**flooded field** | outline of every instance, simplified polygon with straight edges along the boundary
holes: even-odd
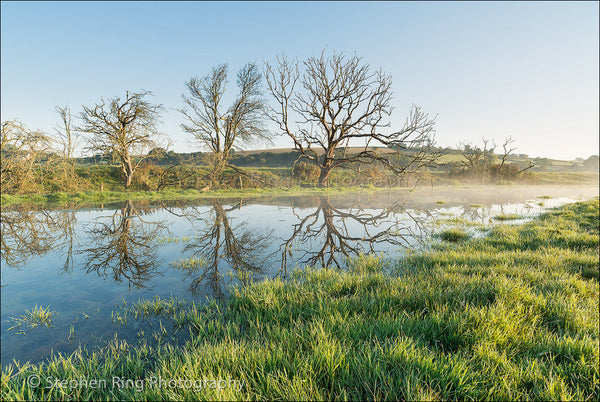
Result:
[[[2,340],[2,366],[14,360],[37,362],[44,360],[53,352],[70,353],[80,345],[93,349],[116,337],[132,343],[150,340],[157,329],[174,337],[186,337],[167,328],[157,319],[140,320],[128,319],[118,312],[140,299],[176,297],[180,300],[202,303],[211,298],[225,299],[232,286],[277,276],[284,278],[296,267],[311,265],[344,269],[347,259],[366,253],[374,253],[392,261],[409,249],[421,249],[440,239],[431,236],[450,227],[461,227],[472,236],[483,236],[492,225],[522,223],[553,207],[598,196],[598,186],[576,187],[553,187],[423,188],[330,196],[228,199],[170,202],[127,201],[99,207],[79,209],[32,209],[16,206],[2,210],[1,332]],[[53,311],[50,327],[45,324],[24,332],[15,327],[20,317],[37,306]]]

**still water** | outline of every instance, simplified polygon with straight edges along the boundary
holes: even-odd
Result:
[[[482,224],[477,229],[467,228],[475,235],[484,235],[491,225],[522,223],[552,207],[598,196],[598,187],[537,187],[517,188],[421,188],[345,195],[230,199],[209,199],[171,202],[127,201],[85,209],[28,209],[21,207],[3,208],[1,216],[1,358],[3,367],[13,360],[39,362],[49,357],[53,352],[70,353],[81,345],[90,350],[104,345],[115,337],[134,343],[139,340],[144,325],[136,322],[123,326],[111,319],[111,314],[117,306],[155,297],[171,297],[202,302],[212,298],[225,299],[232,286],[276,276],[286,277],[295,267],[310,265],[344,268],[347,259],[362,253],[375,253],[391,260],[399,257],[408,249],[421,249],[432,243],[432,234],[445,228],[450,216]],[[38,327],[25,334],[11,329],[15,319],[37,305],[55,312],[51,328]],[[499,214],[515,214],[524,219],[500,222],[492,219]]]

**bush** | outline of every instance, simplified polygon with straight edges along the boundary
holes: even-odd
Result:
[[[304,181],[314,181],[319,177],[320,171],[319,167],[311,163],[301,162],[296,163],[292,169],[292,177]]]

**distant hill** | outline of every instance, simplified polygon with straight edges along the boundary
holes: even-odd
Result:
[[[233,151],[231,157],[231,164],[240,167],[257,167],[290,168],[301,154],[292,148],[276,148],[272,149]],[[516,165],[522,168],[528,165],[529,161],[535,164],[531,172],[599,172],[598,155],[594,155],[585,160],[581,158],[571,161],[537,157],[531,158],[525,154],[517,154],[507,157],[507,163]],[[202,152],[180,153],[156,148],[150,152],[147,161],[154,164],[165,166],[178,164],[199,165],[205,165],[204,159],[207,154]],[[458,150],[450,148],[438,149],[442,154],[436,170],[445,171],[460,167],[464,158]],[[110,157],[104,157],[97,155],[93,157],[78,158],[77,163],[85,165],[92,164],[104,164],[112,162]],[[362,151],[364,147],[348,147],[346,151],[351,155]],[[391,153],[395,151],[385,147],[371,147],[379,153]],[[314,149],[319,154],[323,154],[322,150]],[[340,148],[339,153],[343,152]]]

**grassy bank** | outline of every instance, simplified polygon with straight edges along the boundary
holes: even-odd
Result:
[[[209,198],[220,198],[271,195],[293,196],[306,195],[320,195],[356,192],[371,192],[381,190],[388,190],[388,188],[379,188],[372,186],[331,186],[327,188],[309,187],[294,187],[253,188],[244,190],[238,189],[226,189],[214,191],[199,191],[194,189],[180,190],[142,191],[90,191],[71,193],[57,192],[59,193],[41,194],[17,195],[1,194],[0,199],[2,206],[17,204],[25,204],[82,205],[106,203],[129,200],[179,200]]]
[[[270,280],[236,290],[229,302],[198,307],[141,303],[137,310],[142,315],[150,312],[173,321],[175,327],[191,333],[191,339],[183,349],[164,343],[160,347],[131,346],[117,340],[104,350],[90,354],[79,352],[40,366],[23,365],[15,371],[2,370],[2,399],[110,400],[280,399],[313,400],[317,399],[500,400],[531,399],[554,400],[597,400],[600,395],[599,350],[599,203],[597,199],[564,207],[521,226],[503,225],[495,227],[486,238],[454,243],[441,242],[433,251],[388,263],[369,255],[350,262],[348,272],[312,268],[297,273],[290,281]],[[106,380],[106,387],[70,386],[68,380],[76,380]],[[239,380],[240,387],[212,388],[212,379]],[[113,386],[113,377],[134,380],[128,387]],[[154,379],[181,380],[159,388]],[[27,385],[27,378],[41,381],[36,388]],[[188,381],[206,379],[199,387]],[[64,386],[57,386],[54,380],[67,380]],[[132,384],[139,379],[141,388]]]
[[[70,182],[59,182],[49,173],[36,178],[36,186],[31,186],[26,190],[22,188],[2,188],[1,205],[21,203],[43,204],[72,203],[102,203],[132,199],[168,200],[207,197],[221,197],[263,194],[301,195],[308,194],[321,194],[374,187],[380,188],[426,186],[463,186],[486,185],[515,186],[528,184],[543,185],[597,185],[599,173],[577,172],[564,173],[556,172],[528,173],[513,180],[498,180],[489,178],[484,182],[460,175],[456,176],[444,171],[423,172],[422,174],[400,177],[378,169],[372,168],[361,174],[349,169],[334,169],[329,178],[330,188],[327,190],[315,188],[317,175],[292,175],[292,168],[256,167],[244,169],[249,176],[241,176],[229,168],[225,170],[221,190],[213,191],[204,191],[208,184],[202,177],[208,174],[207,168],[202,166],[183,166],[169,174],[168,186],[160,191],[155,191],[159,186],[159,178],[165,174],[164,166],[147,166],[139,171],[129,191],[124,190],[118,166],[100,165],[96,166],[77,166],[76,175]]]

